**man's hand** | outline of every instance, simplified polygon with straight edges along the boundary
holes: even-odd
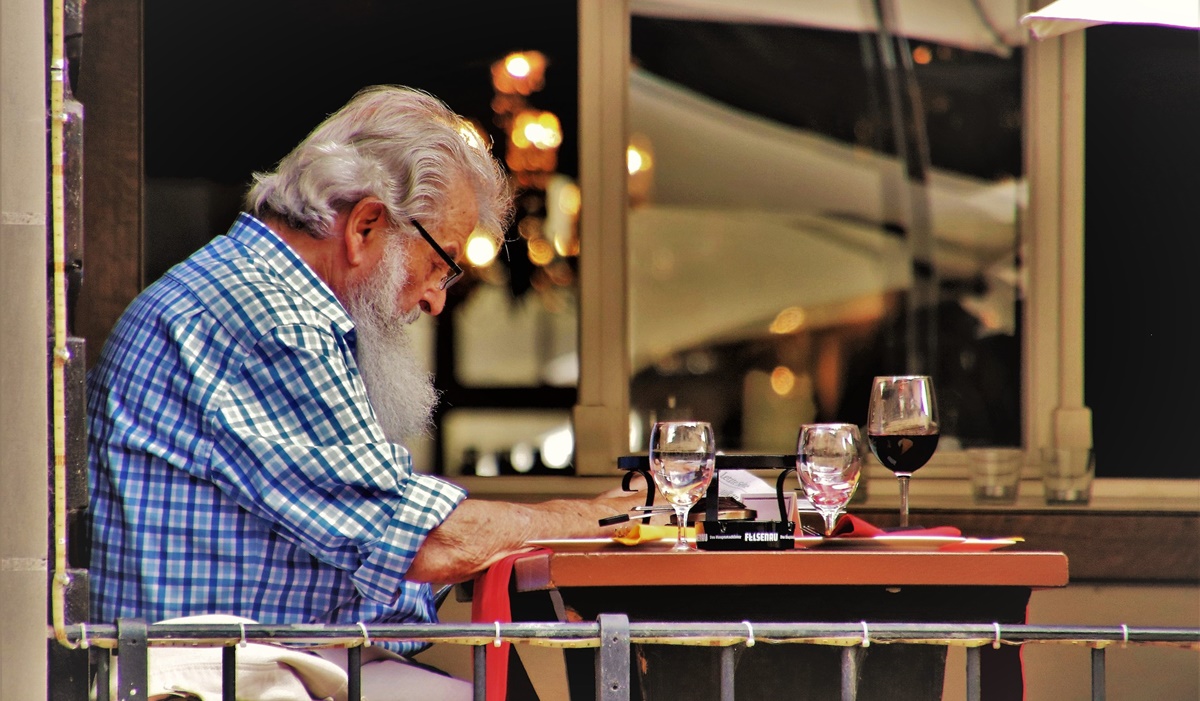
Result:
[[[527,541],[541,539],[604,537],[612,535],[612,529],[599,526],[598,521],[602,518],[622,513],[645,502],[646,481],[637,474],[631,482],[632,493],[619,487],[605,491],[593,499],[554,500],[535,504],[528,504],[468,499],[462,502],[441,525],[431,531],[406,574],[411,582],[452,583],[466,580],[508,555],[527,548]]]

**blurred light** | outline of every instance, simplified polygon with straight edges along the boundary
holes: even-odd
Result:
[[[494,260],[498,252],[497,244],[491,236],[483,232],[477,230],[472,233],[467,242],[465,253],[468,261],[475,267],[484,267],[490,265]]]
[[[784,366],[777,366],[772,372],[770,378],[770,386],[775,393],[780,396],[788,396],[794,388],[796,383],[796,378],[793,372],[788,368]]]
[[[537,238],[529,241],[528,246],[528,256],[531,262],[539,266],[545,266],[554,259],[555,253],[553,248],[545,239]]]
[[[543,237],[544,226],[544,222],[543,218],[535,215],[527,215],[521,219],[517,226],[519,234],[525,239],[530,240]]]
[[[519,148],[527,148],[531,146],[540,149],[553,149],[558,147],[562,141],[561,127],[558,118],[550,112],[531,110],[526,110],[517,115],[514,122],[512,137],[513,144]]]
[[[632,134],[627,148],[626,161],[628,176],[628,191],[631,205],[635,207],[648,202],[653,184],[654,157],[652,144],[648,137],[642,134]]]
[[[929,64],[932,60],[933,56],[932,52],[928,46],[920,45],[913,49],[912,53],[914,62],[921,65]]]
[[[554,248],[557,255],[561,257],[570,257],[579,255],[580,249],[578,239],[574,237],[563,237],[555,236],[554,241]]]
[[[491,69],[493,86],[497,93],[509,95],[518,95],[527,96],[541,89],[544,85],[544,76],[546,65],[546,57],[538,51],[512,52],[503,59],[492,64]]]
[[[534,465],[534,453],[531,445],[524,442],[519,442],[512,447],[509,458],[514,470],[519,473],[526,473],[533,469]]]
[[[577,386],[579,375],[579,364],[577,352],[568,351],[548,360],[543,366],[541,374],[543,382],[551,386],[560,387],[573,387]]]
[[[569,464],[572,457],[574,446],[572,429],[568,426],[549,433],[543,439],[541,446],[542,462],[549,467],[557,469],[565,468]]]
[[[577,222],[580,203],[580,189],[570,177],[560,174],[555,174],[548,179],[546,190],[546,215],[543,227],[543,236],[551,242],[558,256],[567,257],[578,255],[579,245],[577,230]]]
[[[569,183],[564,185],[557,201],[558,208],[565,213],[571,216],[575,216],[579,213],[581,202],[581,195],[579,187],[573,183]]]
[[[562,133],[559,120],[553,113],[526,109],[517,113],[508,127],[508,144],[505,155],[506,162],[519,184],[545,191],[547,178],[557,169],[557,150],[562,141]]]
[[[511,77],[518,78],[524,78],[529,75],[531,68],[528,58],[524,54],[518,53],[508,55],[505,61],[505,68]]]
[[[777,334],[784,334],[791,333],[799,329],[803,324],[805,320],[805,312],[799,307],[790,307],[781,311],[772,322],[769,327],[769,332]]]
[[[475,469],[475,475],[483,477],[494,477],[500,474],[498,461],[494,453],[489,451],[483,453],[476,462]]]
[[[625,167],[629,169],[629,174],[640,173],[644,170],[649,170],[653,163],[653,160],[647,152],[642,151],[631,145],[625,152]]]

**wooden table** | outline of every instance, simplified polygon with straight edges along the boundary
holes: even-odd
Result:
[[[513,592],[513,620],[546,620],[553,615],[537,594],[557,590],[567,619],[590,620],[605,612],[624,612],[633,621],[713,621],[1022,623],[1032,590],[1067,585],[1069,564],[1064,553],[1005,551],[976,553],[840,550],[823,549],[761,552],[714,552],[676,553],[611,546],[587,552],[547,552],[528,557],[516,563]],[[798,689],[809,689],[810,698],[839,698],[840,649],[805,645],[761,645],[742,650],[736,673],[738,699],[795,697]],[[946,648],[927,645],[876,645],[866,649],[858,698],[862,701],[941,698]],[[718,650],[675,646],[638,646],[635,668],[645,670],[634,689],[634,698],[716,698],[719,682]],[[1022,690],[1019,648],[983,649],[982,660],[984,699],[1021,699]],[[593,698],[591,651],[568,650],[568,671],[573,700]]]

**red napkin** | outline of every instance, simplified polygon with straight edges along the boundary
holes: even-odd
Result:
[[[478,576],[475,580],[472,603],[472,623],[512,622],[509,594],[510,581],[515,562],[523,558],[538,555],[550,551],[544,548],[539,548],[509,555]],[[505,701],[507,688],[507,677],[510,643],[504,642],[498,647],[489,644],[486,649],[486,698],[490,701]]]
[[[833,537],[873,537],[883,535],[962,537],[961,530],[951,526],[942,526],[930,528],[905,528],[898,530],[887,530],[873,525],[864,520],[849,514],[843,514],[839,519],[832,533]]]

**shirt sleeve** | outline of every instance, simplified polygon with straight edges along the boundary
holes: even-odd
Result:
[[[387,442],[374,415],[345,340],[326,330],[300,325],[273,329],[254,348],[211,414],[216,437],[209,478],[247,510],[271,523],[273,528],[299,544],[319,560],[348,572],[363,596],[384,603],[394,600],[405,574],[428,532],[445,520],[466,495],[462,489],[436,477],[413,473],[410,453],[402,446]]]

